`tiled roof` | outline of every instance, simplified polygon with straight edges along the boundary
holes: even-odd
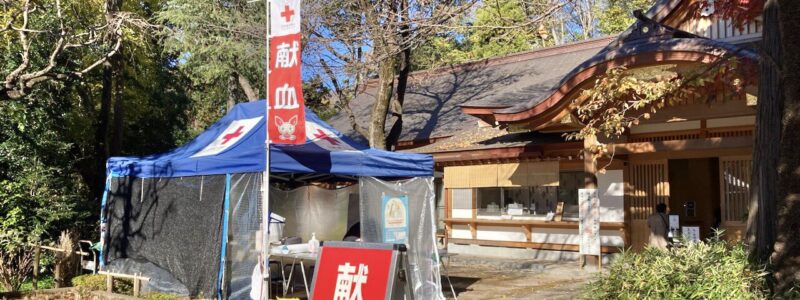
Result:
[[[478,119],[462,112],[460,105],[495,107],[509,107],[535,99],[539,99],[561,80],[565,74],[607,45],[614,38],[608,37],[541,49],[459,65],[447,68],[413,73],[407,86],[404,110],[404,125],[400,140],[404,141],[425,140],[450,136],[462,131],[477,127]],[[360,125],[366,128],[378,88],[370,87],[351,101],[350,105]],[[364,139],[354,132],[345,113],[341,113],[326,121],[349,136]],[[394,119],[390,117],[387,122],[387,131]]]
[[[564,137],[559,133],[520,132],[510,133],[506,130],[493,127],[476,127],[467,129],[457,133],[450,137],[439,140],[431,144],[425,146],[407,150],[404,152],[425,153],[435,153],[457,151],[467,151],[528,146],[559,143],[564,141]]]

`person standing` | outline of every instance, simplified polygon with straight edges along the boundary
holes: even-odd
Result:
[[[649,241],[648,245],[659,249],[666,250],[668,245],[668,240],[667,242],[669,226],[668,217],[666,214],[667,205],[663,203],[660,203],[655,206],[656,212],[647,218],[647,222],[650,230]]]

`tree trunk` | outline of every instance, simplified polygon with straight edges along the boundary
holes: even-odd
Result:
[[[396,119],[391,128],[386,138],[386,150],[395,150],[401,136],[403,125],[403,110],[405,94],[408,78],[411,71],[411,61],[412,49],[407,46],[400,54],[400,63],[396,91],[395,105],[392,109],[392,114]],[[407,24],[406,20],[410,19],[408,15],[408,0],[403,0],[399,11],[404,14],[400,20],[399,24]],[[402,25],[401,29],[401,36],[403,41],[408,41],[410,34],[409,29],[407,25]]]
[[[253,88],[249,80],[245,77],[239,73],[235,73],[236,76],[239,84],[239,86],[245,94],[247,98],[247,100],[251,102],[255,101],[259,99],[259,91]]]
[[[386,150],[395,150],[401,136],[403,125],[403,110],[406,87],[411,67],[411,49],[406,49],[401,54],[401,65],[398,76],[397,85],[397,91],[395,101],[391,113],[396,118],[386,138]]]
[[[747,235],[751,259],[757,262],[766,262],[772,252],[776,238],[777,220],[776,208],[778,200],[778,179],[777,166],[780,155],[779,143],[781,136],[781,114],[783,106],[783,91],[781,87],[781,79],[778,69],[781,59],[780,29],[778,22],[778,5],[777,0],[769,0],[765,2],[764,13],[764,24],[762,44],[763,56],[760,63],[760,73],[753,155],[753,169],[751,189],[750,211],[748,217]]]
[[[228,97],[226,105],[227,106],[227,110],[229,113],[231,109],[235,106],[236,102],[236,96],[237,76],[234,74],[230,74],[228,79]]]
[[[96,162],[97,174],[105,181],[105,163],[109,156],[109,143],[108,135],[113,92],[113,68],[110,62],[104,62],[103,67],[101,99],[99,117],[96,133],[95,142]],[[94,195],[98,197],[101,195]]]
[[[112,137],[110,155],[114,156],[121,154],[122,143],[124,130],[124,99],[123,95],[124,77],[124,61],[122,57],[122,48],[121,46],[119,53],[113,58],[112,63],[114,70],[114,91],[115,95],[114,104],[114,109],[113,113],[114,119],[113,133]]]
[[[800,167],[800,109],[800,21],[798,17],[800,13],[800,1],[794,0],[781,0],[779,16],[783,54],[781,68],[784,87],[783,130],[783,135],[781,141],[781,156],[778,167],[778,174],[780,186],[779,195],[781,200],[778,209],[778,234],[772,259],[775,266],[777,286],[776,291],[779,295],[800,282],[798,274],[800,270],[800,220]]]
[[[105,164],[110,155],[109,134],[110,116],[113,94],[114,90],[113,81],[115,67],[113,63],[116,57],[116,55],[103,64],[101,103],[98,126],[96,133],[95,147],[97,158],[97,173],[105,181],[105,176],[106,168]],[[115,15],[120,9],[122,0],[106,0],[106,19],[110,24],[116,16]],[[116,42],[115,38],[122,38],[115,32],[108,33],[111,37],[108,42],[110,46]],[[98,197],[103,195],[94,195]]]
[[[389,105],[393,95],[393,88],[396,71],[395,66],[395,62],[393,57],[388,57],[379,63],[379,85],[378,90],[370,119],[369,136],[368,136],[370,147],[381,149],[385,149],[385,127]]]

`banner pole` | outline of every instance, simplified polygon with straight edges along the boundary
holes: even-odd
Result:
[[[265,38],[266,42],[265,57],[265,125],[265,169],[262,178],[262,217],[263,221],[262,253],[262,257],[264,265],[262,269],[265,273],[262,277],[266,282],[262,283],[262,299],[270,299],[270,286],[271,282],[269,266],[269,259],[268,255],[270,246],[269,239],[269,223],[270,219],[269,202],[270,170],[270,137],[269,122],[270,106],[269,83],[270,61],[270,0],[265,0]]]

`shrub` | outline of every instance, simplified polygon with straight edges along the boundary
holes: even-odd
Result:
[[[102,275],[83,275],[72,278],[71,284],[77,289],[78,293],[82,295],[85,295],[92,291],[102,291],[106,289],[106,276]]]
[[[133,280],[131,279],[125,279],[115,278],[113,281],[113,292],[119,294],[129,295],[133,295]]]
[[[83,275],[72,278],[72,285],[77,288],[78,292],[82,295],[85,295],[92,291],[106,291],[106,281],[107,279],[105,275],[93,274],[95,275]],[[113,281],[113,292],[119,294],[132,295],[133,287],[132,280],[115,278]]]
[[[696,243],[688,243],[684,246],[665,251],[649,248],[639,253],[625,252],[604,272],[599,274],[597,279],[588,285],[583,298],[590,299],[763,299],[768,293],[763,268],[754,268],[749,264],[746,248],[740,244],[731,245],[715,237],[706,242]]]

